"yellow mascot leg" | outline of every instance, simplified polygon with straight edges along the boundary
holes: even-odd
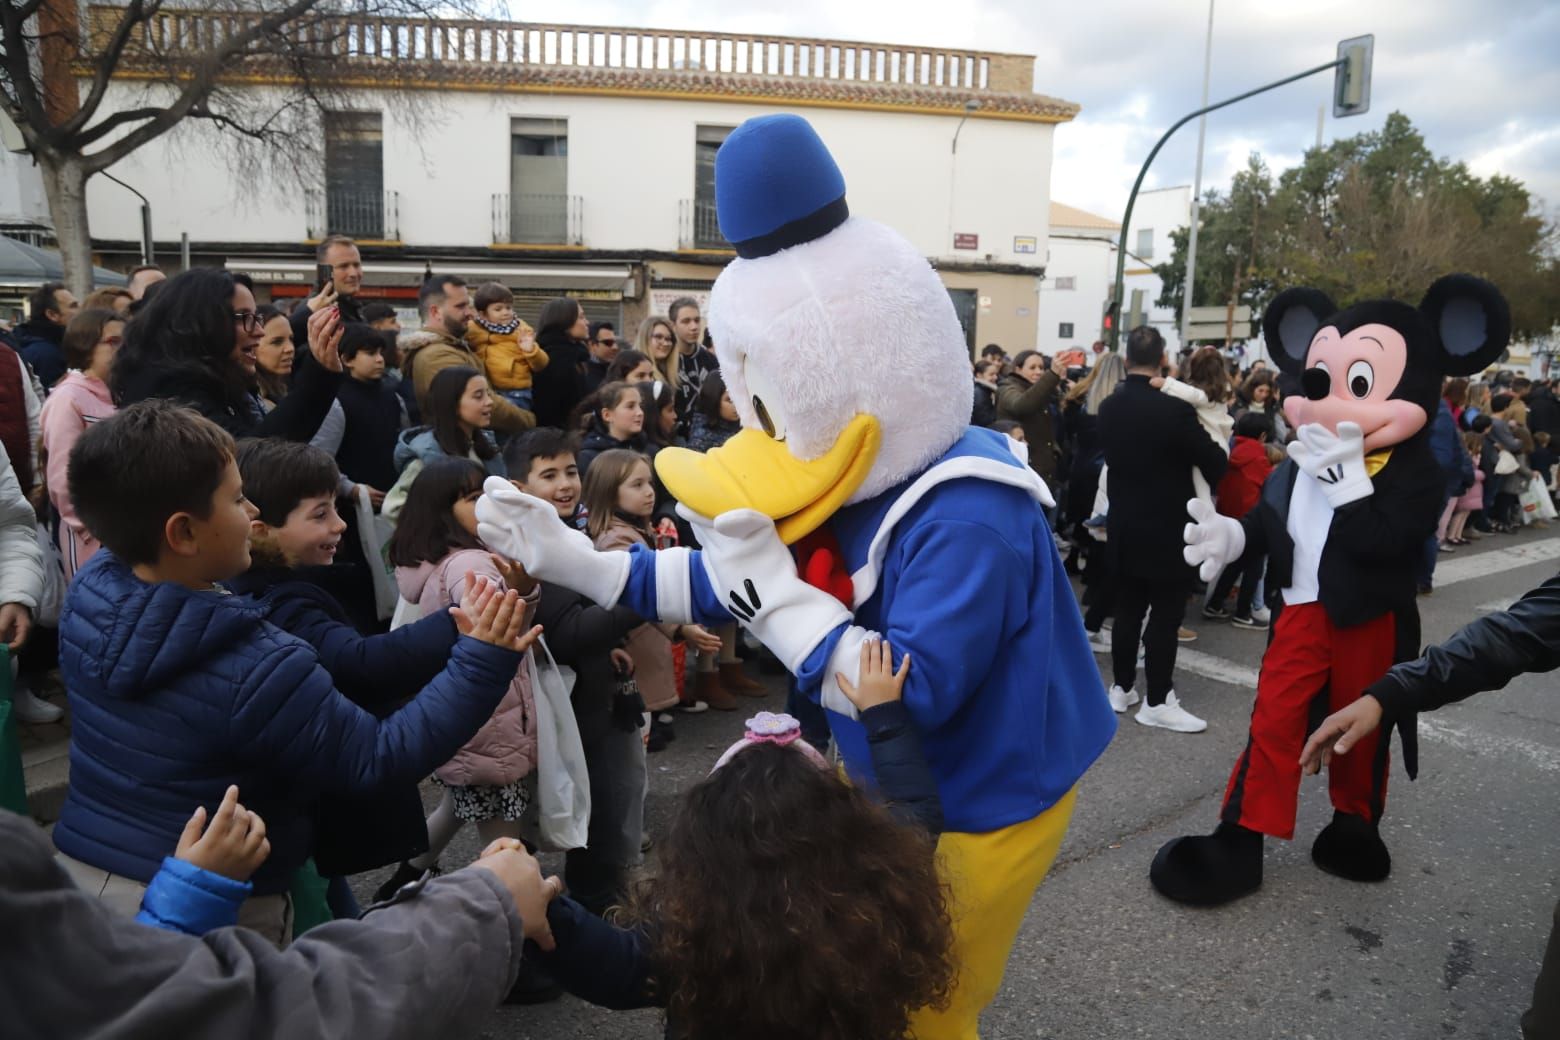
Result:
[[[1029,820],[987,833],[944,832],[938,844],[939,867],[951,890],[957,978],[948,1008],[941,1010],[923,1009],[912,1016],[911,1035],[918,1040],[978,1040],[979,1013],[996,997],[1018,929],[1035,891],[1055,859],[1070,822],[1076,798],[1076,787],[1048,810]]]

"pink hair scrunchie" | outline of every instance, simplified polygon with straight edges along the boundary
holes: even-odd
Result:
[[[746,733],[722,754],[710,771],[711,775],[743,750],[758,744],[773,744],[784,747],[793,747],[806,756],[813,764],[826,771],[830,769],[828,762],[818,750],[801,737],[800,721],[788,714],[763,711],[746,721]]]

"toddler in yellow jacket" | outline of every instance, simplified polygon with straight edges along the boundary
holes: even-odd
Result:
[[[513,293],[506,287],[494,281],[478,287],[474,301],[478,315],[467,328],[466,341],[483,362],[487,377],[495,392],[520,408],[533,411],[532,374],[543,369],[549,364],[549,357],[535,342],[532,328],[514,314]]]

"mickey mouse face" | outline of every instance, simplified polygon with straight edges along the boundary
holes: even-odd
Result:
[[[1408,360],[1408,345],[1402,333],[1389,325],[1374,323],[1358,327],[1345,334],[1332,325],[1320,329],[1311,341],[1302,378],[1305,396],[1292,396],[1284,402],[1284,414],[1294,427],[1316,422],[1335,432],[1340,421],[1356,422],[1364,431],[1366,452],[1399,443],[1418,432],[1429,419],[1424,409],[1413,401],[1391,396],[1400,385]]]
[[[1366,301],[1340,312],[1325,294],[1305,287],[1287,290],[1274,299],[1263,318],[1264,341],[1277,366],[1290,377],[1297,377],[1304,393],[1285,398],[1284,413],[1294,426],[1317,423],[1335,432],[1339,421],[1356,422],[1365,433],[1365,449],[1371,451],[1401,443],[1423,430],[1436,409],[1443,376],[1473,374],[1495,361],[1510,339],[1510,317],[1506,302],[1494,285],[1468,275],[1450,275],[1435,281],[1418,307],[1390,300]]]

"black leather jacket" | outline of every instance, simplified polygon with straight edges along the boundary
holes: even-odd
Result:
[[[1501,688],[1520,673],[1551,671],[1560,666],[1560,574],[1527,593],[1507,611],[1487,615],[1466,625],[1444,643],[1429,648],[1417,659],[1399,664],[1364,692],[1380,701],[1389,720],[1413,713],[1432,710],[1483,691]]]

